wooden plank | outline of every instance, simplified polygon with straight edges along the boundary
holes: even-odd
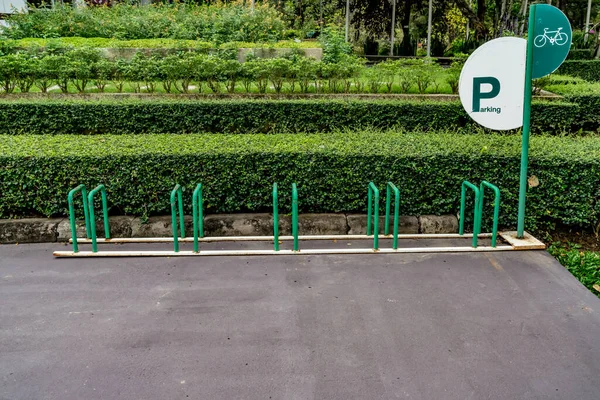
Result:
[[[400,248],[395,250],[390,248],[375,250],[371,248],[365,249],[307,249],[296,252],[292,250],[282,250],[278,251],[270,250],[218,250],[200,251],[198,254],[191,251],[182,251],[178,252],[168,251],[99,251],[96,253],[89,251],[81,251],[77,253],[70,251],[57,251],[53,253],[55,257],[175,257],[198,256],[259,256],[282,255],[302,255],[369,254],[426,253],[459,253],[464,252],[468,253],[483,252],[508,251],[516,250],[511,246],[499,246],[495,248],[487,246],[481,246],[477,248],[469,247],[441,247],[419,248]]]
[[[517,238],[517,231],[511,231],[509,232],[501,232],[499,235],[506,241],[513,246],[515,250],[542,250],[546,249],[546,245],[525,231],[522,239]]]
[[[173,243],[173,237],[150,237],[148,238],[112,238],[110,239],[98,238],[96,243]],[[227,236],[223,237],[209,237],[199,238],[199,243],[214,242],[251,241],[273,241],[273,236]],[[299,240],[373,240],[373,236],[359,235],[299,235]],[[472,238],[472,234],[466,234],[462,235],[456,234],[402,234],[397,236],[400,239],[447,239]],[[193,243],[193,237],[188,237],[184,238],[179,238],[178,241],[182,243]],[[87,244],[91,243],[91,239],[85,238],[77,238],[78,244]],[[279,241],[292,241],[294,236],[280,236]],[[392,239],[394,235],[379,235],[379,239]],[[478,236],[480,238],[487,238],[491,237],[491,233],[485,233]],[[72,244],[72,238],[68,241]]]

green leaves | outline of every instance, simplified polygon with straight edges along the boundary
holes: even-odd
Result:
[[[566,60],[561,66],[556,73],[563,75],[567,75],[581,78],[591,82],[596,82],[600,81],[600,60]]]
[[[299,185],[301,211],[306,212],[362,212],[366,206],[366,186],[371,179],[381,186],[391,179],[402,191],[402,213],[411,215],[456,213],[459,205],[460,183],[465,179],[477,182],[485,178],[502,189],[501,226],[514,227],[518,200],[518,170],[520,162],[520,139],[517,135],[504,136],[458,132],[423,133],[419,132],[363,130],[308,134],[254,134],[240,135],[202,134],[182,135],[166,134],[144,135],[34,135],[0,136],[0,216],[66,215],[66,192],[80,182],[92,187],[102,182],[107,186],[112,212],[142,215],[169,213],[169,191],[175,182],[189,188],[200,182],[207,187],[206,201],[212,212],[261,211],[270,208],[270,186],[274,181],[287,188],[294,181]],[[600,221],[600,139],[596,137],[581,138],[534,136],[531,143],[530,174],[538,177],[540,184],[528,192],[528,229],[545,228],[557,222],[586,226]]]
[[[112,133],[116,134],[139,133],[191,133],[214,132],[218,133],[327,132],[342,129],[362,129],[370,127],[381,129],[394,128],[428,131],[465,128],[470,131],[480,130],[468,116],[459,102],[392,100],[378,101],[350,100],[257,100],[155,99],[151,101],[118,99],[89,101],[83,100],[52,100],[48,99],[18,100],[0,99],[0,133],[20,134],[24,133],[51,134]],[[590,102],[588,107],[563,102],[534,103],[533,124],[537,131],[559,134],[578,126],[580,120],[586,121],[586,128],[600,125],[600,101]],[[245,63],[243,68],[249,67],[260,90],[265,90],[270,80],[282,79],[282,70],[268,70],[263,67],[264,59]],[[212,61],[209,69],[204,62],[196,67],[218,91],[222,81],[229,79],[229,86],[233,82]],[[135,73],[135,79],[142,81],[150,78],[138,74],[145,69],[140,68]],[[302,72],[298,79],[302,87],[309,76]]]
[[[600,285],[600,253],[580,250],[577,245],[563,246],[558,243],[554,243],[549,247],[548,251],[576,277],[585,286],[596,295],[600,297],[600,292],[597,287]]]
[[[170,39],[198,40],[220,44],[226,42],[270,42],[283,39],[286,27],[279,12],[273,8],[259,5],[252,10],[241,3],[209,6],[204,5],[200,6],[185,3],[167,4],[155,4],[151,7],[139,6],[122,3],[117,3],[108,7],[81,7],[74,9],[67,5],[58,6],[50,12],[44,9],[30,8],[28,13],[10,15],[10,25],[2,31],[6,37],[14,39],[31,38],[62,38],[67,37],[96,38],[94,46],[105,47],[106,41],[97,40],[97,38],[108,38],[135,40],[161,38]],[[78,45],[82,40],[74,40],[73,44]],[[129,47],[146,47],[130,44]],[[164,47],[164,44],[154,47]],[[83,41],[87,46],[89,42]]]

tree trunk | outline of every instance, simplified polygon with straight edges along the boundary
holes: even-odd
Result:
[[[485,4],[485,0],[477,0],[478,8],[477,13],[475,13],[466,0],[454,0],[455,4],[461,12],[470,22],[472,26],[475,31],[475,35],[478,40],[484,39],[488,36],[489,32],[484,20],[485,18],[485,13],[486,9]]]
[[[405,0],[404,5],[402,9],[402,20],[401,20],[403,35],[402,43],[401,44],[400,55],[409,56],[416,55],[411,41],[409,29],[410,17],[413,0]]]
[[[304,25],[304,18],[303,9],[302,0],[298,0],[297,2],[296,11],[296,16],[300,18],[300,27],[303,27]]]

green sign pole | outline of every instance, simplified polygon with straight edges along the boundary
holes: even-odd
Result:
[[[527,185],[531,107],[532,91],[532,79],[542,78],[556,71],[566,58],[570,50],[572,39],[572,30],[568,19],[565,14],[556,7],[546,4],[538,4],[530,6],[526,60],[526,70],[524,100],[521,167],[517,237],[522,238],[524,234],[525,212]]]
[[[523,119],[521,164],[519,197],[517,238],[523,238],[524,234],[525,211],[526,203],[527,181],[528,162],[529,152],[530,123],[531,115],[532,87],[533,58],[534,48],[534,41],[536,5],[532,5],[530,9],[527,46],[526,61],[525,87],[524,92],[524,110]]]

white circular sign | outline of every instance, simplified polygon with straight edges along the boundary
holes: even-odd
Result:
[[[496,130],[507,130],[519,128],[523,123],[523,112],[525,77],[526,52],[527,42],[524,38],[506,37],[492,40],[479,47],[467,60],[462,70],[459,83],[459,94],[463,106],[471,118],[484,127]]]

